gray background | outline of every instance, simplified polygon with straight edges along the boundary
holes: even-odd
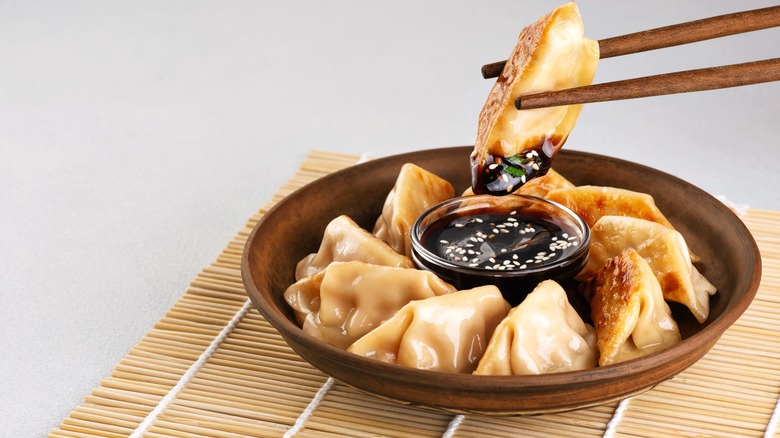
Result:
[[[17,1],[0,1],[0,380],[0,436],[41,436],[58,424],[140,339],[184,291],[190,280],[217,256],[229,239],[295,170],[310,148],[380,156],[421,149],[474,143],[478,115],[492,82],[480,79],[480,65],[507,57],[521,28],[561,2],[497,1],[376,2],[134,1]],[[780,83],[586,106],[566,147],[619,157],[660,168],[710,192],[753,207],[780,210],[778,130]],[[596,82],[780,56],[780,28],[600,62]],[[579,1],[588,36],[598,39],[724,13],[773,5],[774,1],[603,2]]]

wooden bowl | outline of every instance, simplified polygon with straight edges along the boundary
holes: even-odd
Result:
[[[294,280],[295,266],[300,259],[318,249],[324,229],[330,220],[345,213],[367,230],[371,230],[403,164],[414,163],[450,181],[459,193],[470,185],[469,156],[472,146],[419,151],[375,160],[331,174],[291,194],[269,211],[250,234],[242,257],[242,276],[248,295],[256,307],[300,356],[325,373],[353,387],[403,403],[436,408],[458,413],[531,414],[565,411],[592,406],[627,397],[646,390],[684,370],[703,356],[748,307],[758,288],[761,272],[761,262],[757,245],[742,221],[720,202],[701,190],[682,180],[654,169],[618,159],[570,150],[561,151],[555,162],[555,169],[577,185],[613,186],[652,194],[661,210],[686,239],[690,247],[702,259],[696,266],[719,290],[712,298],[709,319],[700,325],[685,307],[671,303],[673,314],[680,327],[683,341],[672,347],[631,361],[586,370],[534,376],[476,376],[420,370],[384,363],[346,352],[307,335],[297,325],[292,311],[283,299],[283,293]]]

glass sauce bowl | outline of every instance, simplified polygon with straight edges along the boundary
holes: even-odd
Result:
[[[586,223],[568,208],[542,198],[524,195],[509,195],[503,196],[477,195],[450,199],[434,206],[416,220],[411,230],[412,258],[418,268],[431,271],[460,290],[491,284],[497,286],[510,304],[516,305],[542,281],[548,279],[564,282],[579,273],[587,262],[590,231]]]

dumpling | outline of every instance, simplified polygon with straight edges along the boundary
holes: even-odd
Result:
[[[410,259],[394,251],[388,244],[360,227],[349,216],[343,215],[331,221],[327,226],[318,252],[309,255],[300,261],[297,265],[295,276],[297,281],[321,271],[333,261],[360,261],[372,264],[408,268],[413,268],[414,264]]]
[[[552,279],[541,282],[517,307],[513,308],[496,329],[474,374],[483,375],[519,375],[551,373],[592,368],[597,366],[598,354],[595,329],[584,321],[569,302],[565,290]]]
[[[647,262],[634,249],[628,249],[612,259],[591,279],[582,285],[582,290],[591,307],[591,316],[596,328],[598,349],[600,353],[599,365],[604,366],[642,356],[679,343],[681,339],[678,327],[671,314],[669,307],[664,300],[659,284]]]
[[[563,145],[573,128],[583,105],[573,105],[517,111],[514,100],[521,95],[588,85],[593,82],[599,57],[598,42],[583,36],[583,24],[576,3],[570,2],[556,9],[522,31],[504,69],[492,89],[479,117],[478,132],[474,150],[471,156],[472,186],[476,194],[509,194],[531,179],[545,174],[551,166],[552,158]]]
[[[715,293],[716,289],[692,264],[685,241],[680,233],[664,226],[647,220],[616,216],[603,216],[591,230],[591,240],[589,258],[585,268],[577,277],[581,279],[592,275],[604,266],[608,260],[618,255],[628,248],[633,248],[647,261],[659,283],[666,300],[677,302],[687,306],[699,322],[705,322],[709,313],[709,296]]]
[[[386,198],[381,215],[376,222],[373,233],[377,237],[385,241],[398,253],[411,257],[411,228],[417,218],[431,207],[454,196],[454,188],[449,182],[428,171],[414,164],[408,163],[402,167],[394,187]]]
[[[390,319],[352,344],[347,350],[353,353],[385,362],[398,364],[414,368],[456,373],[471,373],[476,367],[495,328],[506,315],[510,307],[496,286],[482,286],[477,288],[408,303]]]
[[[614,216],[625,216],[643,219],[658,223],[672,229],[672,225],[657,207],[652,196],[648,194],[612,187],[590,186],[580,186],[553,190],[546,194],[546,199],[566,206],[577,214],[592,228],[601,217],[609,215]]]
[[[543,197],[549,192],[554,189],[575,187],[573,184],[553,169],[550,169],[545,175],[532,179],[515,191],[516,194],[528,195],[532,196]],[[470,187],[463,192],[462,196],[470,196],[474,195],[473,189]]]
[[[409,302],[454,292],[455,288],[428,271],[373,265],[357,261],[347,262],[333,262],[325,270],[296,282],[285,291],[284,298],[294,311],[298,322],[302,324],[302,329],[313,336],[340,348],[346,348],[356,340],[378,326]]]
[[[601,217],[608,215],[633,217],[648,220],[665,226],[674,230],[672,225],[657,207],[652,196],[644,193],[611,187],[591,186],[580,186],[570,188],[551,190],[545,197],[549,200],[563,205],[569,208],[577,214],[592,228]],[[691,260],[695,262],[699,260],[698,256],[689,251]]]

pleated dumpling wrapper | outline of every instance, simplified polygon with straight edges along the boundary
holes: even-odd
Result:
[[[692,264],[685,240],[680,233],[657,223],[641,219],[617,216],[604,216],[591,229],[591,238],[589,258],[585,268],[578,276],[579,280],[593,275],[605,265],[608,260],[618,255],[626,249],[633,248],[647,261],[659,283],[665,299],[682,304],[689,308],[699,322],[704,322],[709,314],[709,296],[716,292],[716,288]]]
[[[603,216],[627,216],[652,221],[674,230],[672,225],[656,205],[653,197],[649,194],[612,187],[594,186],[579,186],[552,190],[545,195],[546,199],[564,205],[576,213],[587,223],[589,227],[593,227]],[[689,250],[690,258],[695,262],[700,259]]]
[[[569,181],[559,173],[553,169],[550,169],[545,175],[532,179],[514,192],[515,194],[526,195],[541,197],[545,197],[550,191],[555,189],[576,187]],[[470,196],[474,195],[473,189],[470,187],[463,192],[462,196]]]
[[[632,248],[611,259],[592,279],[582,285],[582,290],[591,307],[591,315],[597,332],[597,346],[600,353],[599,365],[604,366],[643,356],[679,343],[681,339],[678,327],[671,314],[668,304],[664,301],[659,284],[647,262]]]
[[[387,363],[394,363],[414,368],[454,373],[473,373],[496,327],[506,315],[510,307],[496,286],[482,286],[476,288],[409,303],[377,328],[358,340],[348,348],[350,352]]]
[[[356,261],[348,262],[333,262],[324,270],[294,283],[284,293],[285,300],[292,308],[303,330],[315,337],[340,348],[345,349],[356,340],[378,326],[409,302],[456,292],[455,288],[428,271],[374,265]]]
[[[584,37],[583,23],[575,3],[571,2],[559,7],[523,30],[501,74],[495,83],[479,116],[478,132],[471,158],[473,188],[475,193],[508,194],[533,178],[544,175],[550,167],[553,157],[566,141],[578,118],[582,105],[571,105],[517,111],[514,100],[519,96],[545,91],[549,91],[588,85],[593,82],[599,57],[598,42]]]
[[[402,168],[393,188],[388,195],[383,206],[382,214],[377,220],[373,230],[374,235],[388,243],[395,251],[411,258],[411,239],[410,234],[412,226],[417,218],[431,207],[454,196],[454,188],[449,182],[428,171],[414,164],[407,163]]]
[[[569,302],[565,290],[554,280],[546,280],[541,283],[517,306],[511,310],[507,316],[499,325],[491,338],[487,348],[474,374],[481,375],[518,375],[541,374],[578,370],[597,367],[599,353],[596,347],[596,333],[594,327],[584,322]]]
[[[638,218],[652,221],[673,229],[672,225],[657,207],[652,196],[648,194],[613,187],[591,186],[579,186],[552,190],[546,194],[545,199],[564,205],[576,213],[592,228],[602,216],[624,216]]]
[[[409,258],[398,253],[385,242],[363,229],[347,216],[343,215],[332,220],[326,227],[318,252],[310,254],[298,263],[296,269],[296,281],[324,270],[332,261],[360,261],[372,264],[408,268],[413,268],[414,264]]]

